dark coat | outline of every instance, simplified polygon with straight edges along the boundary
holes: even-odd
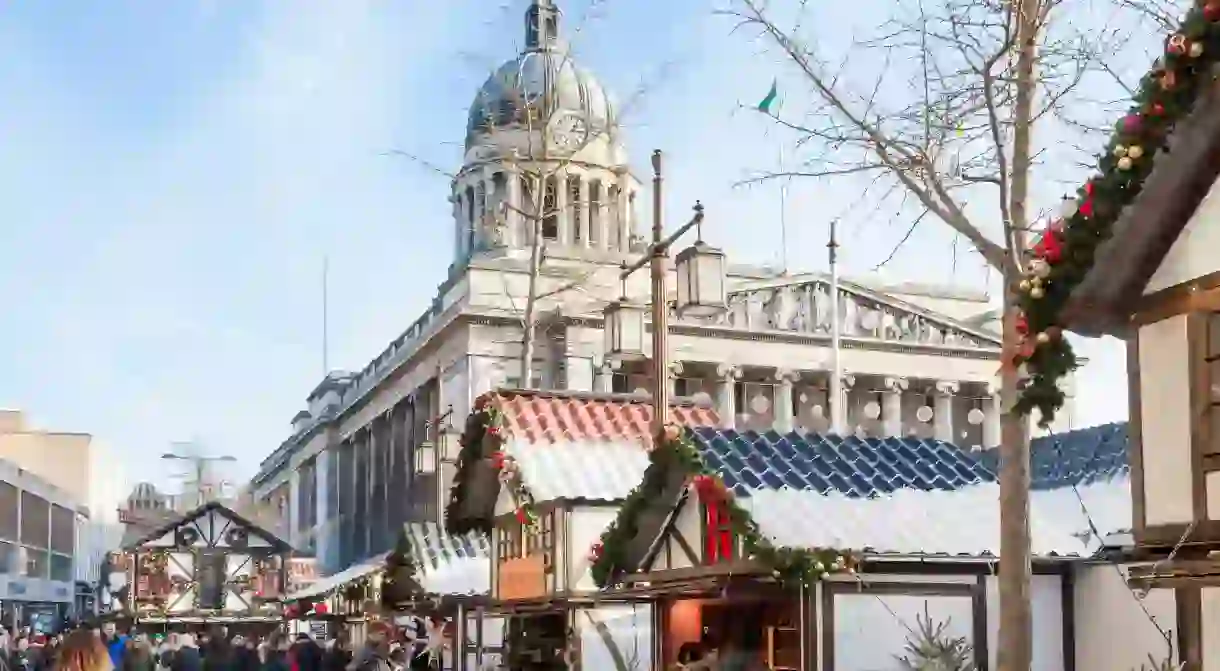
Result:
[[[189,647],[181,647],[174,656],[170,667],[172,671],[203,671],[202,657],[200,652],[197,648]]]

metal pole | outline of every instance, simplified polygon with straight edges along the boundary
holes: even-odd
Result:
[[[651,263],[652,337],[653,421],[653,434],[658,437],[662,434],[669,414],[668,348],[667,344],[668,326],[668,307],[666,297],[666,268],[669,248],[663,244],[662,197],[662,154],[660,150],[654,150],[651,161],[653,170],[653,213]]]
[[[843,396],[843,373],[841,363],[839,280],[837,261],[837,252],[838,246],[836,234],[837,220],[831,220],[829,238],[827,243],[830,274],[831,326],[831,377],[829,386],[830,394],[828,401],[831,410],[832,432],[842,436],[847,433],[847,414]]]

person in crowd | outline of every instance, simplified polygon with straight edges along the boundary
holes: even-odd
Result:
[[[129,638],[123,656],[123,662],[120,671],[156,671],[156,664],[153,654],[145,637],[138,635]]]
[[[764,668],[760,659],[761,643],[761,633],[754,627],[730,628],[720,655],[719,664],[717,668],[721,671],[758,671]]]
[[[274,633],[267,642],[262,655],[261,671],[290,671],[288,653],[290,646],[287,637],[280,633]]]
[[[391,626],[384,622],[377,621],[369,624],[364,645],[351,663],[347,666],[348,671],[392,671],[392,665],[389,660],[389,640],[392,633]]]
[[[257,642],[254,638],[235,637],[233,645],[233,671],[258,671],[260,664],[258,652],[256,648]]]
[[[170,665],[171,671],[203,671],[202,658],[193,634],[187,633],[178,634],[178,643],[177,650]]]
[[[53,664],[56,671],[115,671],[110,653],[104,642],[88,630],[77,630],[68,635],[58,650],[58,656]]]
[[[347,667],[352,661],[352,655],[349,642],[345,633],[341,632],[330,643],[323,660],[323,671],[345,671]]]
[[[202,671],[230,671],[233,665],[234,651],[223,631],[213,631],[207,638],[207,643],[201,646],[203,658]]]
[[[107,649],[111,659],[112,664],[115,669],[121,669],[123,656],[126,644],[126,637],[121,634],[113,622],[107,622],[102,625],[101,631],[103,643]]]
[[[299,633],[291,648],[292,671],[323,671],[324,654],[322,649],[310,635],[305,633]]]

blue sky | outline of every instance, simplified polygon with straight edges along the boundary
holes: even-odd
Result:
[[[7,2],[0,5],[0,293],[6,300],[0,338],[0,406],[23,408],[40,426],[92,432],[108,443],[130,479],[166,477],[157,457],[172,441],[197,440],[206,451],[239,457],[232,478],[247,477],[286,434],[290,419],[321,375],[320,296],[322,258],[330,257],[331,365],[358,369],[416,318],[443,277],[452,251],[446,178],[386,153],[399,148],[450,169],[457,166],[469,100],[491,68],[517,51],[524,1],[111,0],[99,3]],[[588,19],[588,0],[567,0],[567,24],[584,26],[572,42],[579,59],[623,99],[647,80],[649,93],[627,118],[627,139],[642,174],[651,147],[667,151],[671,218],[683,218],[696,197],[708,205],[709,237],[726,247],[734,261],[774,262],[780,257],[777,189],[733,187],[735,180],[775,162],[779,143],[758,117],[737,109],[739,102],[756,103],[783,68],[713,11],[714,0],[603,0]],[[849,205],[830,185],[794,184],[788,204],[789,258],[795,268],[822,269],[828,213]],[[983,287],[988,282],[978,260],[926,263],[951,243],[939,225],[923,226],[885,276]],[[1081,421],[1093,423],[1125,417],[1120,349],[1111,343],[1086,347],[1094,362],[1081,378]],[[881,260],[906,225],[877,219],[845,230],[843,257],[848,272],[863,273]],[[829,39],[851,32],[838,22],[872,23],[879,0],[822,11]]]

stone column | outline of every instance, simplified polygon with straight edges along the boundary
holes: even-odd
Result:
[[[609,233],[611,229],[610,218],[609,192],[608,185],[605,179],[600,179],[596,187],[598,194],[598,216],[597,220],[598,236],[597,248],[604,250],[609,249]]]
[[[982,424],[983,444],[984,448],[995,448],[1000,446],[1001,440],[1001,429],[1002,407],[1000,399],[998,383],[989,383],[986,388],[986,395],[983,401],[984,420]]]
[[[831,432],[841,436],[854,435],[855,427],[851,425],[852,415],[850,405],[850,393],[856,381],[855,375],[850,374],[842,374],[842,385],[839,399],[830,399],[831,407]]]
[[[885,437],[903,437],[902,410],[902,396],[909,386],[908,379],[900,377],[888,377],[883,380],[883,386],[882,417]]]
[[[581,174],[579,177],[579,196],[580,208],[578,226],[580,246],[586,248],[591,247],[590,238],[590,219],[591,215],[590,182],[587,175]]]
[[[451,203],[454,223],[454,250],[455,260],[461,259],[464,255],[464,228],[462,213],[461,199],[460,195],[455,193],[450,196],[449,201]]]
[[[799,378],[799,372],[783,369],[778,369],[774,375],[778,383],[775,389],[775,394],[773,412],[775,430],[781,433],[787,433],[794,430],[793,396],[793,385]]]
[[[720,416],[722,427],[726,429],[734,429],[737,411],[736,406],[735,388],[738,380],[741,376],[740,368],[727,364],[718,364],[717,369],[718,383],[716,403],[716,408]]]
[[[613,388],[613,371],[612,366],[608,363],[603,362],[595,367],[593,383],[594,391],[600,393],[611,393]]]
[[[572,226],[571,207],[569,202],[568,175],[566,170],[554,174],[555,188],[555,204],[558,238],[558,244],[569,247],[572,243]]]
[[[519,175],[516,171],[510,170],[505,173],[506,185],[506,195],[507,205],[505,213],[505,219],[508,232],[507,239],[509,246],[523,246],[527,240],[522,219],[520,212],[523,207],[522,199],[521,180]]]
[[[500,214],[498,210],[498,201],[495,185],[495,172],[489,168],[482,173],[482,181],[484,192],[483,210],[480,214],[478,228],[483,239],[483,247],[493,247],[504,243],[504,240],[497,240],[495,235],[498,222],[500,221]]]
[[[949,381],[942,381],[935,384],[934,413],[933,421],[935,438],[942,441],[954,443],[952,402],[955,395],[961,387],[957,382]]]
[[[628,209],[628,179],[625,172],[619,178],[619,186],[616,199],[614,206],[618,214],[616,221],[619,233],[619,251],[628,251],[630,248],[630,225]]]
[[[297,545],[300,534],[298,527],[301,519],[300,500],[301,479],[299,470],[294,469],[289,478],[289,495],[287,520],[288,532],[288,540],[293,546]],[[202,505],[203,501],[199,501],[197,505]]]

